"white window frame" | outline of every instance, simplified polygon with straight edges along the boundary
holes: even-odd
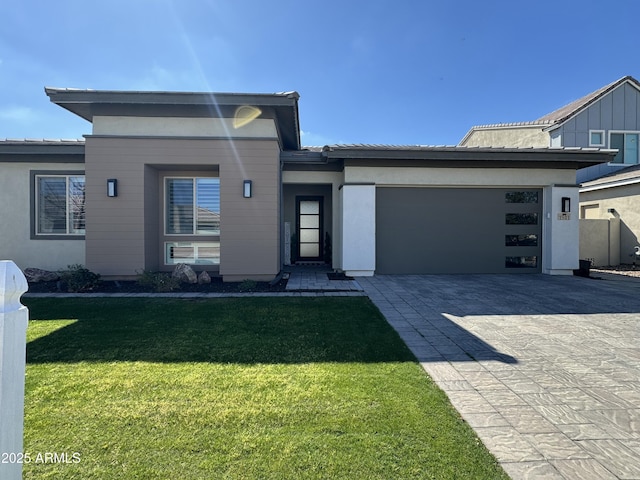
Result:
[[[639,135],[639,142],[640,144],[640,131],[628,130],[609,130],[607,137],[609,148],[611,148],[611,134],[635,134]],[[623,162],[622,163],[610,162],[609,161],[608,165],[628,165],[626,166],[636,165],[640,164],[640,146],[639,144],[638,160],[636,163],[631,163],[627,164]]]
[[[86,231],[86,211],[85,214],[85,229],[80,232],[76,232],[70,231],[69,190],[69,186],[70,178],[82,178],[85,182],[85,193],[84,200],[86,209],[86,177],[84,173],[73,174],[75,173],[62,174],[53,172],[51,173],[38,173],[34,175],[34,188],[33,192],[34,200],[34,211],[33,235],[37,238],[84,238]],[[64,178],[65,180],[65,233],[47,232],[41,232],[40,223],[40,214],[39,210],[40,202],[40,194],[39,181],[44,178]]]
[[[218,266],[220,263],[220,242],[218,241],[205,242],[191,241],[176,241],[172,242],[164,242],[164,263],[166,266],[171,265],[176,265],[180,263],[185,263],[191,265],[207,265]],[[193,256],[188,258],[178,259],[170,259],[170,248],[172,247],[193,248]],[[218,257],[201,257],[204,258],[211,258],[211,261],[200,261],[201,258],[199,254],[200,248],[218,248]]]
[[[606,145],[606,134],[605,130],[589,130],[589,146],[592,147],[605,147]],[[601,134],[602,143],[593,143],[592,140],[592,135],[593,133],[597,133]]]
[[[169,233],[168,228],[167,203],[168,181],[175,179],[185,179],[193,181],[194,208],[195,210],[196,188],[196,180],[200,178],[213,179],[218,179],[219,183],[219,176],[204,176],[201,175],[197,176],[166,176],[163,180],[163,211],[164,235],[168,237],[201,237],[205,236],[212,237],[220,237],[220,228],[217,233],[197,233],[196,223],[197,217],[194,209],[193,224],[193,233]]]

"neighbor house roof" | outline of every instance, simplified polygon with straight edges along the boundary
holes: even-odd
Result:
[[[624,83],[629,83],[640,91],[640,84],[636,79],[631,76],[626,76],[574,101],[538,119],[537,122],[549,122],[555,124],[559,124],[563,123],[570,118],[576,115],[601,98]]]
[[[627,185],[640,183],[640,165],[632,165],[593,180],[583,183],[580,190],[582,192],[605,189]]]
[[[113,115],[152,116],[167,115],[171,116],[220,117],[232,118],[237,107],[252,106],[261,109],[261,118],[274,118],[285,150],[298,150],[300,146],[300,134],[298,108],[299,95],[296,91],[266,94],[244,93],[196,92],[96,90],[46,87],[45,91],[52,102],[91,122],[95,115]]]
[[[640,82],[631,76],[625,76],[564,106],[533,121],[489,124],[473,126],[465,135],[459,144],[464,144],[474,131],[481,130],[487,130],[504,128],[531,127],[538,127],[547,129],[551,129],[562,124],[584,110],[610,92],[617,88],[624,83],[628,83],[640,91]]]

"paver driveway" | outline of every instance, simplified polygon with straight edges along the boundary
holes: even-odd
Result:
[[[379,276],[357,280],[413,351],[425,369],[448,395],[452,403],[513,478],[622,479],[640,479],[640,282],[537,275],[434,275],[430,276]]]

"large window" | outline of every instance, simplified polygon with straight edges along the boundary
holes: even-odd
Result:
[[[618,149],[618,152],[614,158],[613,163],[634,164],[638,164],[638,148],[639,134],[637,133],[612,132],[610,135],[610,148],[614,149]]]
[[[166,211],[165,224],[165,234],[170,235],[220,235],[220,185],[219,178],[166,178],[165,189],[165,207]]]
[[[36,175],[36,200],[35,204],[36,210],[36,235],[85,235],[85,176],[59,175]]]
[[[164,265],[173,265],[179,263],[202,265],[218,265],[220,261],[220,182],[218,177],[166,177],[165,182],[165,234],[172,237],[185,236],[199,236],[198,241],[177,238],[164,243]]]

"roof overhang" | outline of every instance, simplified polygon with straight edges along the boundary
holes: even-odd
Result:
[[[600,190],[611,188],[620,187],[630,185],[634,185],[640,183],[640,177],[636,177],[632,178],[629,178],[611,181],[610,182],[587,185],[581,186],[580,193]]]
[[[275,121],[284,150],[300,150],[300,136],[298,106],[299,93],[293,92],[266,94],[225,93],[205,92],[173,92],[89,90],[45,87],[45,91],[52,102],[91,122],[95,116],[155,116],[233,118],[239,107],[255,107],[260,110],[260,118],[270,118]]]
[[[514,148],[439,146],[390,146],[368,145],[334,145],[323,147],[323,153],[327,158],[344,160],[347,165],[367,161],[371,162],[390,161],[397,166],[410,166],[419,162],[448,167],[471,167],[498,166],[503,168],[516,167],[565,168],[578,169],[603,163],[610,162],[618,150],[590,148]]]
[[[5,140],[0,142],[0,162],[42,162],[65,163],[84,163],[85,142],[81,140]]]

